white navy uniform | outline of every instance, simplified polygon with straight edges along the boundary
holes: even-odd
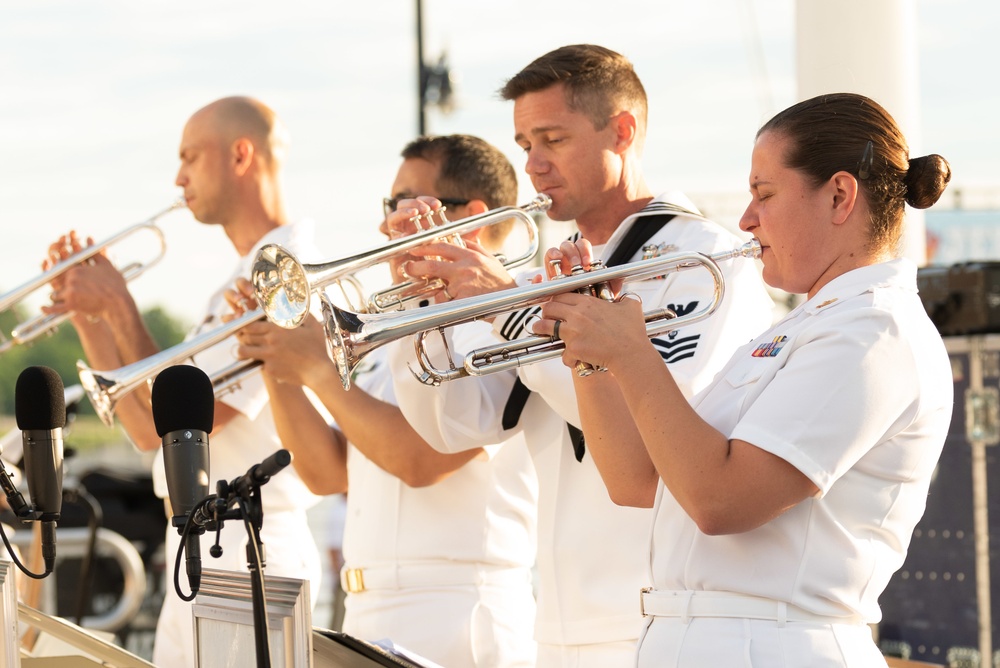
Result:
[[[641,625],[638,601],[639,588],[649,585],[648,544],[652,510],[613,505],[590,455],[577,462],[566,424],[580,425],[571,371],[557,359],[520,368],[521,379],[532,391],[515,430],[523,434],[539,476],[538,614],[534,637],[539,644],[539,666],[598,666],[602,668],[631,665]],[[720,264],[726,279],[725,299],[712,317],[657,338],[656,346],[688,397],[706,385],[737,347],[770,325],[773,306],[753,260],[741,259]],[[430,389],[400,374],[395,380],[400,405],[409,422],[428,442],[444,452],[454,452],[511,437],[511,431],[503,431],[501,417],[516,373],[502,372],[475,379],[463,379]],[[735,235],[698,217],[677,215],[648,241],[666,254],[679,250],[712,253],[732,250],[741,244]],[[715,285],[704,270],[691,270],[633,286],[650,308],[671,304],[687,313],[710,300]],[[694,210],[689,200],[676,193],[656,198],[644,210],[624,220],[605,246],[595,248],[595,256],[606,258],[638,217],[671,212],[668,202]],[[495,319],[494,329],[507,339],[531,334],[521,313]],[[401,364],[413,347],[392,346]],[[528,282],[530,274],[518,278],[519,283]]]
[[[534,666],[535,646],[531,636],[535,613],[531,569],[535,556],[537,481],[531,459],[522,443],[492,446],[441,481],[423,488],[412,488],[371,461],[353,445],[349,446],[347,512],[343,545],[345,564],[341,580],[346,593],[344,632],[369,641],[388,640],[447,668],[529,668]],[[359,387],[380,400],[396,404],[385,350],[375,350],[361,363],[367,368],[355,379]],[[489,331],[487,326],[477,323],[472,328]],[[397,374],[410,374],[404,366]]]
[[[916,268],[909,260],[896,260],[843,273],[746,347],[739,350],[714,384],[691,402],[701,417],[730,438],[746,441],[791,463],[820,489],[818,494],[754,530],[732,535],[708,536],[700,532],[661,481],[657,495],[651,551],[654,591],[645,604],[654,611],[691,596],[689,611],[744,613],[751,620],[653,615],[640,647],[638,666],[752,665],[756,667],[802,666],[885,666],[866,625],[880,620],[878,597],[903,561],[913,528],[923,513],[929,484],[950,423],[953,387],[948,356],[916,293]]]
[[[306,511],[320,500],[308,490],[292,466],[288,466],[261,487],[263,518],[261,538],[266,550],[265,574],[309,580],[312,605],[317,601],[321,573],[320,557],[307,522]],[[210,493],[215,493],[215,481],[235,479],[282,447],[272,418],[267,391],[260,373],[247,377],[238,389],[219,399],[240,413],[219,431],[210,435]],[[157,626],[153,660],[159,666],[194,666],[194,653],[192,603],[182,601],[174,591],[173,573],[180,536],[174,527],[168,525],[165,546],[167,588]],[[230,279],[209,300],[204,321],[190,336],[205,332],[223,325],[222,316],[232,312],[224,297],[225,290],[232,287],[236,279],[249,277],[256,252],[266,243],[278,243],[308,262],[322,257],[313,242],[314,225],[310,220],[277,227],[263,237],[248,254],[240,259]],[[209,547],[214,544],[215,533],[201,536],[203,568],[247,572],[246,531],[241,521],[227,521],[221,533],[222,556],[217,559],[209,556]],[[195,363],[210,376],[235,362],[236,338],[231,337],[195,356]],[[153,463],[154,490],[158,497],[169,499],[161,449]],[[183,571],[180,580],[184,593],[190,591]]]

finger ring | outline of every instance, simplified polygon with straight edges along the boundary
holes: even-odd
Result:
[[[450,294],[448,290],[447,285],[446,284],[442,289],[443,294],[444,294],[449,301],[454,299],[454,297]]]
[[[553,328],[553,332],[552,337],[555,339],[560,339],[559,328],[560,330],[561,320],[556,320]]]

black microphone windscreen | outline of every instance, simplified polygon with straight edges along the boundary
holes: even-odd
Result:
[[[17,427],[21,430],[52,430],[65,427],[66,415],[63,381],[53,369],[43,366],[32,366],[23,370],[16,381],[15,394],[15,414]]]
[[[156,376],[152,389],[151,406],[157,434],[161,437],[170,432],[183,429],[196,429],[211,433],[214,421],[214,390],[211,380],[202,370],[190,365],[175,365],[164,370]]]

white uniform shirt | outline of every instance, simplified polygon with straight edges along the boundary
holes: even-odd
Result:
[[[700,415],[729,438],[744,440],[790,462],[820,489],[819,497],[806,500],[758,529],[733,535],[708,536],[701,533],[661,482],[657,496],[651,558],[656,589],[724,591],[761,596],[789,603],[827,617],[860,614],[869,623],[881,619],[877,599],[903,561],[912,530],[924,511],[929,482],[950,424],[953,386],[948,358],[940,337],[927,317],[915,290],[915,266],[904,259],[854,270],[835,279],[756,340],[740,349],[712,386],[691,402]]]
[[[520,443],[507,447],[491,448],[436,484],[418,488],[409,486],[371,461],[353,445],[349,445],[347,512],[343,546],[346,568],[368,568],[409,563],[424,564],[431,562],[482,564],[504,568],[531,568],[535,558],[537,479],[530,457]],[[396,400],[384,350],[375,350],[361,362],[365,368],[356,379],[358,386],[376,398],[394,404]],[[409,373],[404,366],[399,374]]]
[[[210,435],[210,492],[215,492],[215,482],[221,479],[230,480],[245,473],[249,468],[282,448],[268,405],[268,394],[261,375],[256,372],[242,381],[240,388],[221,397],[222,401],[239,412],[224,428]],[[263,237],[245,257],[241,257],[230,278],[209,300],[203,321],[188,338],[223,325],[222,316],[232,312],[224,297],[225,290],[232,288],[237,278],[249,278],[253,261],[258,250],[267,243],[279,243],[305,261],[311,261],[321,257],[313,241],[314,225],[310,220],[277,227]],[[310,493],[291,465],[273,477],[262,489],[262,499],[267,530],[266,513],[292,510],[302,512],[317,503],[320,498]],[[194,356],[196,364],[210,376],[237,361],[235,351],[238,345],[235,337],[231,337]],[[158,497],[168,498],[161,449],[157,453],[153,466],[154,489]]]
[[[523,433],[539,477],[538,609],[535,640],[548,645],[579,645],[637,639],[641,624],[637,601],[639,589],[650,584],[647,550],[652,510],[614,506],[589,454],[577,463],[565,421],[580,426],[571,371],[557,359],[520,368],[522,380],[534,392],[527,402],[516,430]],[[657,346],[688,396],[707,383],[738,346],[749,340],[771,322],[772,305],[753,261],[744,259],[720,264],[727,280],[725,300],[712,317],[664,336]],[[439,451],[454,452],[511,437],[501,426],[501,416],[516,374],[503,372],[475,379],[466,378],[429,389],[400,373],[395,379],[400,406],[412,426]],[[662,246],[664,254],[676,250],[712,253],[739,247],[740,240],[716,224],[678,214],[647,243]],[[715,289],[707,271],[679,272],[636,289],[650,307],[674,303],[687,310],[695,302],[704,303]],[[610,251],[639,216],[666,212],[663,203],[671,201],[693,210],[693,206],[679,194],[657,198],[641,212],[624,220],[605,248]],[[494,327],[509,339],[526,335],[523,318],[497,318]],[[391,354],[405,356],[413,347],[394,346]]]
[[[345,569],[360,568],[365,585],[385,581],[386,574],[398,574],[402,579],[399,588],[377,585],[372,589],[346,595],[344,631],[371,641],[387,638],[443,666],[533,666],[535,647],[530,635],[536,609],[530,582],[530,568],[535,558],[537,481],[531,459],[522,443],[491,447],[442,480],[426,487],[412,488],[378,466],[350,444],[347,461],[349,485],[344,543]],[[356,383],[373,397],[396,404],[385,350],[377,350],[366,357]],[[403,367],[397,374],[410,373]]]

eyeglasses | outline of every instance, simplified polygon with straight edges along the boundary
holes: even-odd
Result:
[[[386,217],[395,211],[399,202],[404,199],[411,199],[417,197],[416,195],[401,195],[401,196],[390,198],[383,198],[383,203],[384,213]],[[463,206],[469,203],[470,199],[444,198],[439,197],[438,199],[444,206],[449,207]]]

